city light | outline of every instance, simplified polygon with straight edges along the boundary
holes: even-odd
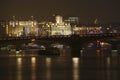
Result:
[[[119,33],[119,29],[120,30],[118,25],[116,26],[115,24],[115,27],[111,27],[111,25],[108,25],[106,26],[94,24],[95,25],[81,25],[77,24],[79,20],[78,17],[69,17],[68,20],[63,20],[63,17],[59,15],[55,16],[55,18],[56,22],[50,22],[45,21],[39,22],[36,20],[35,20],[33,16],[31,16],[31,20],[17,20],[14,15],[13,18],[13,20],[8,21],[4,22],[0,22],[3,27],[3,23],[6,24],[5,29],[6,29],[4,33],[5,34],[4,36],[16,37],[27,36],[25,37],[30,36],[39,36],[43,37],[52,36],[62,36],[60,35],[64,36],[79,35],[85,35],[83,34],[88,35],[86,34],[91,35],[98,34],[115,33]],[[5,28],[1,28],[1,30],[3,29]],[[74,23],[76,24],[73,24]]]

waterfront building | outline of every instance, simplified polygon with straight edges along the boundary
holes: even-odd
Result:
[[[74,34],[78,35],[87,34],[102,34],[103,33],[102,28],[101,26],[74,26],[72,30]]]
[[[38,36],[39,34],[39,29],[37,25],[37,21],[33,20],[35,21],[29,20],[31,21],[20,21],[14,20],[16,21],[12,20],[10,22],[9,20],[8,28],[8,32],[7,32],[9,36],[15,37],[24,36]]]
[[[56,22],[55,23],[51,22],[49,22],[44,25],[44,29],[46,28],[46,33],[47,33],[46,36],[48,33],[48,36],[61,35],[71,35],[72,31],[70,23],[67,23],[63,22],[63,20],[62,16],[59,16],[59,15],[55,17]],[[44,31],[45,31],[45,30],[44,30]]]
[[[41,37],[45,37],[50,35],[50,26],[51,22],[48,22],[44,21],[39,23],[40,29],[39,33]]]
[[[88,34],[99,34],[106,33],[104,34],[115,33],[120,33],[120,27],[119,29],[120,25],[119,24],[95,24],[96,23],[97,23],[97,19],[96,19],[94,24],[84,24],[79,24],[79,26],[76,24],[71,24],[72,21],[78,22],[78,18],[76,17],[70,17],[68,21],[69,22],[64,21],[62,16],[58,15],[55,17],[55,21],[57,22],[47,22],[45,21],[39,22],[33,19],[33,16],[31,17],[32,19],[30,20],[16,20],[14,16],[13,18],[14,19],[9,21],[3,20],[1,20],[0,23],[0,37],[8,37],[6,36],[12,37],[29,36],[37,36],[44,37],[49,36],[47,37],[52,36],[67,36],[75,34],[77,35]]]
[[[3,20],[0,20],[0,37],[5,37],[6,35],[6,27],[7,21]]]
[[[77,17],[68,17],[68,19],[64,20],[66,23],[69,23],[73,25],[78,25],[79,23],[79,18]]]
[[[59,15],[58,14],[55,18],[56,22],[56,24],[62,24],[63,22],[63,17]]]
[[[52,24],[51,27],[51,35],[50,33],[51,37],[53,35],[71,35],[71,31],[72,33],[71,29],[71,25],[66,23],[62,23],[60,24]]]
[[[63,22],[63,20],[62,16],[58,16],[60,15],[56,16],[56,23],[51,24],[51,35],[71,35],[71,27],[70,23],[67,23]]]

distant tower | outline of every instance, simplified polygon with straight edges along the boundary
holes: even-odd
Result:
[[[60,15],[56,16],[56,23],[59,24],[63,23],[62,16],[58,16]]]
[[[13,16],[13,21],[12,26],[15,27],[16,26],[15,22],[16,24],[16,18],[17,17]]]
[[[98,19],[97,18],[94,20],[94,24],[97,24],[98,23]]]
[[[14,22],[16,19],[16,17],[15,16],[12,17],[13,19]]]
[[[31,16],[31,20],[33,21],[34,20],[34,16]]]

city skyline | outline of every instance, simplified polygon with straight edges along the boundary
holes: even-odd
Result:
[[[57,14],[63,16],[64,18],[68,17],[73,16],[79,17],[79,22],[82,23],[93,23],[96,18],[97,18],[99,23],[110,23],[115,22],[120,23],[120,9],[119,11],[120,4],[119,6],[120,1],[114,0],[108,0],[110,1],[102,0],[98,0],[100,1],[95,0],[89,1],[91,0],[74,0],[76,1],[62,0],[59,1],[55,0],[52,1],[46,0],[47,1],[33,0],[0,0],[0,9],[1,11],[0,16],[0,20],[3,19],[12,19],[12,16],[16,16],[17,19],[30,19],[30,16],[34,16],[35,19],[40,20],[48,20],[50,21],[54,19],[53,14]]]

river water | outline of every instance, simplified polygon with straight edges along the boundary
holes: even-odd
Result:
[[[118,56],[98,56],[100,55],[94,56],[83,56],[79,57],[65,56],[51,56],[39,55],[34,52],[30,52],[28,56],[28,54],[24,55],[16,55],[16,53],[6,53],[5,55],[1,55],[0,58],[0,80],[120,80],[120,75],[119,77],[120,71],[120,57]]]
[[[0,80],[120,80],[120,59],[119,52],[116,50],[111,50],[111,47],[104,47],[101,49],[100,50],[93,47],[88,46],[87,48],[85,47],[79,52],[80,56],[76,57],[71,56],[71,50],[69,47],[61,50],[61,54],[59,55],[40,55],[39,56],[38,51],[30,50],[32,51],[15,51],[13,50],[12,52],[8,51],[0,51]]]

